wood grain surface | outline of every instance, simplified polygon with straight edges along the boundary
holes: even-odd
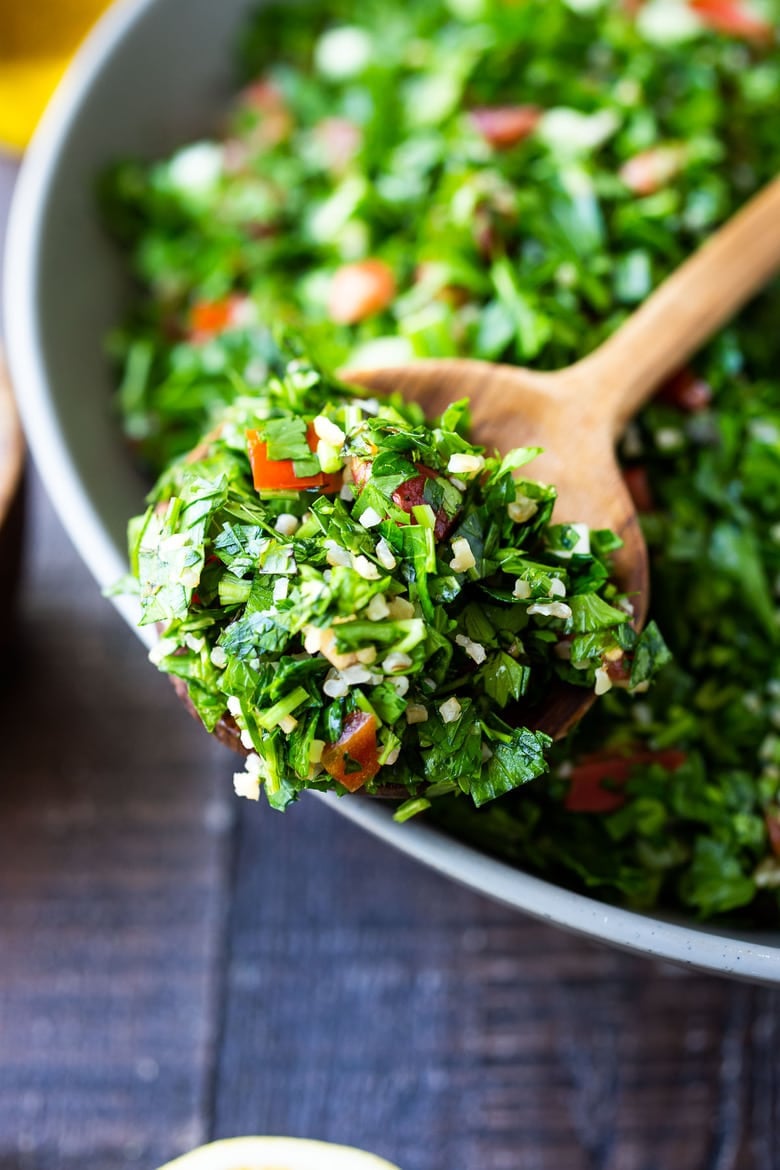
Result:
[[[779,1170],[780,993],[696,976],[588,945],[459,888],[378,843],[311,798],[284,815],[232,798],[233,756],[200,732],[87,575],[34,481],[27,558],[15,652],[3,654],[0,722],[0,1170],[148,1170],[207,1138],[263,1131],[324,1138],[374,1149],[406,1170]]]

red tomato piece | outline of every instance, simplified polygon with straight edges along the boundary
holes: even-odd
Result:
[[[217,301],[198,301],[191,307],[189,318],[191,340],[203,340],[217,335],[226,329],[230,320],[230,302],[228,298]]]
[[[392,494],[393,503],[412,518],[412,524],[417,522],[412,509],[425,503],[424,492],[426,480],[438,478],[438,473],[418,462],[415,466],[418,474],[401,484]],[[353,459],[351,466],[353,480],[358,490],[362,489],[371,477],[371,460]],[[440,508],[436,514],[434,532],[435,540],[445,539],[455,523],[455,518],[449,519],[444,509]]]
[[[368,259],[343,266],[334,274],[330,289],[328,305],[331,319],[340,324],[355,324],[384,310],[393,300],[396,290],[395,278],[392,271],[386,263],[378,259]]]
[[[542,109],[533,105],[481,107],[470,110],[470,117],[477,130],[490,145],[499,150],[509,149],[530,136],[535,129],[542,115]]]
[[[438,478],[438,473],[419,463],[415,464],[418,475],[400,485],[392,494],[392,499],[395,504],[412,517],[412,522],[416,523],[412,509],[425,503],[424,494],[426,480]],[[437,511],[435,519],[434,536],[436,540],[442,540],[447,536],[454,524],[454,517],[451,521],[442,507]]]
[[[244,90],[241,96],[243,104],[256,111],[266,113],[284,105],[284,99],[282,93],[271,81],[261,79],[248,85]]]
[[[282,93],[273,83],[266,80],[261,80],[252,84],[243,91],[242,98],[243,104],[257,115],[258,121],[251,134],[252,141],[257,145],[272,147],[277,145],[289,137],[294,125],[292,116]]]
[[[624,468],[622,472],[623,478],[632,500],[638,512],[647,513],[654,510],[655,505],[646,469],[642,464]]]
[[[630,683],[630,678],[633,658],[624,654],[621,658],[615,661],[606,661],[605,668],[608,676],[614,685],[621,687],[628,687]]]
[[[341,117],[327,117],[317,124],[314,131],[315,138],[328,169],[338,175],[345,171],[360,148],[362,136],[360,127],[348,119]]]
[[[658,399],[687,413],[695,413],[708,408],[712,400],[712,390],[709,384],[697,376],[691,368],[685,368],[668,381],[657,394]]]
[[[654,147],[640,153],[627,160],[619,170],[619,177],[632,192],[641,198],[655,193],[668,185],[681,171],[686,159],[686,151],[682,146],[669,145]]]
[[[310,476],[296,476],[293,461],[288,459],[272,460],[268,458],[267,445],[257,430],[251,429],[246,431],[247,445],[255,490],[301,490],[311,488],[319,488],[323,494],[337,494],[341,489],[343,478],[341,471],[332,474],[323,472]],[[316,450],[317,438],[311,426],[307,433],[307,441],[311,450]]]
[[[234,294],[215,301],[197,301],[192,305],[189,315],[189,339],[195,343],[202,343],[220,334],[226,330],[246,322],[251,303],[247,296],[240,294]]]
[[[564,807],[571,812],[605,813],[614,811],[625,803],[625,796],[622,791],[603,787],[603,782],[608,781],[619,789],[624,785],[637,765],[656,762],[669,772],[675,772],[686,760],[686,754],[676,749],[665,749],[660,751],[639,750],[628,756],[612,756],[596,753],[583,757],[572,769],[569,789],[564,800]]]
[[[429,468],[421,464],[414,464],[418,474],[399,485],[392,494],[392,500],[396,505],[407,513],[411,514],[414,507],[424,504],[424,492],[426,481],[437,478],[437,474]]]
[[[738,0],[689,0],[689,5],[706,25],[716,31],[756,42],[767,42],[774,38],[774,27],[771,23],[763,19],[746,4]]]
[[[375,776],[379,770],[377,739],[377,721],[374,715],[358,710],[346,718],[341,735],[336,742],[325,746],[321,759],[322,766],[332,777],[352,792],[356,791]]]

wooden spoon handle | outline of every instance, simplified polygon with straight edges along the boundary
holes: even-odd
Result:
[[[614,436],[619,436],[628,421],[665,379],[678,370],[780,267],[780,178],[775,179],[747,204],[649,297],[637,312],[596,351],[571,368],[594,389],[600,412],[610,420]]]

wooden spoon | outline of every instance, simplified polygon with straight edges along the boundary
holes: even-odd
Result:
[[[428,416],[438,415],[450,402],[467,396],[471,401],[473,441],[503,453],[516,446],[539,446],[545,450],[527,469],[535,479],[554,484],[559,492],[553,519],[559,522],[584,521],[592,528],[612,528],[625,542],[613,561],[615,582],[633,599],[635,628],[640,629],[646,619],[649,597],[648,555],[636,513],[615,456],[615,444],[629,420],[667,378],[678,370],[780,267],[780,177],[766,187],[652,294],[627,322],[593,353],[566,369],[550,373],[471,360],[426,360],[398,368],[346,372],[345,379],[385,394],[394,390],[423,406]],[[555,687],[532,723],[557,739],[563,737],[592,705],[594,692],[563,684]]]
[[[502,453],[516,446],[541,446],[545,451],[530,466],[533,476],[558,487],[555,521],[583,521],[593,528],[612,528],[625,543],[612,562],[615,582],[633,598],[635,628],[644,625],[649,601],[648,555],[635,509],[618,466],[614,448],[628,421],[670,375],[676,372],[780,267],[780,179],[775,179],[657,289],[632,317],[595,352],[563,371],[543,372],[470,360],[427,360],[397,368],[345,372],[344,379],[382,393],[398,391],[407,399],[419,402],[430,417],[440,413],[450,402],[466,396],[471,399],[473,441]],[[594,703],[593,691],[562,684],[555,687],[531,723],[556,738],[562,738]],[[245,755],[234,720],[227,714],[214,730],[218,738]],[[183,680],[171,679],[181,699],[194,712]]]

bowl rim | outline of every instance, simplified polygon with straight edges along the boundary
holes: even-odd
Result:
[[[31,452],[55,510],[85,564],[102,588],[112,584],[126,571],[125,559],[105,529],[85,491],[50,408],[51,393],[39,343],[40,323],[37,316],[36,278],[49,185],[60,161],[63,147],[96,78],[108,68],[124,37],[159,0],[117,0],[87,36],[46,110],[21,166],[10,214],[4,284],[8,360],[18,392],[17,402]],[[737,938],[702,924],[676,921],[610,905],[535,876],[417,821],[396,825],[389,809],[367,799],[343,799],[330,794],[322,797],[328,805],[400,851],[470,889],[575,934],[628,951],[715,974],[770,984],[780,984],[780,934],[770,933]],[[147,647],[154,635],[137,627],[137,606],[129,599],[112,597],[111,602]]]

